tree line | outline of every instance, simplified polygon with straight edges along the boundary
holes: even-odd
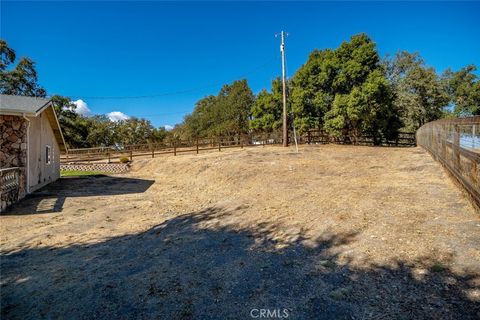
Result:
[[[456,71],[448,69],[439,75],[434,68],[429,67],[419,54],[401,51],[390,57],[381,58],[374,42],[368,35],[362,33],[353,36],[335,49],[313,50],[305,63],[294,74],[287,84],[289,118],[290,128],[293,124],[299,133],[312,129],[320,129],[332,136],[352,141],[367,133],[377,141],[394,138],[402,131],[415,131],[425,123],[444,117],[459,117],[480,114],[480,82],[474,65],[468,65]],[[133,144],[163,141],[167,139],[187,139],[255,133],[267,133],[279,130],[282,125],[282,87],[280,79],[273,80],[269,90],[264,89],[255,95],[249,86],[247,80],[243,79],[223,86],[217,94],[204,97],[195,103],[193,112],[185,116],[182,122],[169,133],[163,128],[154,128],[148,120],[135,118],[113,123],[104,115],[86,117],[75,112],[75,106],[68,97],[54,96],[53,100],[66,141],[70,148]],[[44,97],[48,93],[39,86],[33,60],[22,57],[14,67],[16,58],[14,50],[10,49],[5,41],[0,40],[0,93]]]
[[[156,128],[151,124],[149,120],[134,117],[124,120],[116,121],[112,121],[105,115],[82,116],[75,111],[76,107],[69,98],[56,95],[52,98],[66,142],[70,148],[83,148],[107,146],[121,147],[125,145],[154,143],[163,142],[169,134],[167,130],[163,127]]]
[[[289,117],[290,121],[301,134],[310,129],[320,129],[335,137],[353,140],[364,134],[372,135],[375,140],[395,138],[400,131],[415,131],[425,123],[444,117],[456,117],[480,114],[480,82],[475,72],[477,67],[469,65],[457,71],[447,70],[439,75],[434,68],[428,67],[419,53],[399,52],[392,57],[381,58],[374,42],[365,33],[353,36],[335,49],[314,50],[306,61],[287,83]],[[244,79],[223,86],[218,94],[205,97],[197,102],[193,111],[174,129],[176,134],[185,138],[221,135],[243,134],[251,132],[272,132],[280,129],[282,125],[282,88],[280,79],[274,79],[269,91],[264,89],[255,96]]]

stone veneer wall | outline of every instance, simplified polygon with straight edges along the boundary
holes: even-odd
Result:
[[[21,167],[25,167],[27,159],[27,122],[23,117],[17,116],[12,116],[0,115],[0,126],[1,130],[0,143],[0,168]]]
[[[20,167],[19,185],[18,196],[17,200],[23,198],[26,193],[26,183],[27,147],[27,129],[28,123],[22,116],[14,116],[0,115],[0,169],[15,167]],[[9,202],[11,202],[11,197],[8,195],[1,194],[2,199],[10,198]]]

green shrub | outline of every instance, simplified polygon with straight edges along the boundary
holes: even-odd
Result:
[[[446,267],[440,263],[434,263],[436,264],[432,265],[431,270],[433,272],[444,272],[442,271],[446,270]]]
[[[120,159],[119,159],[121,163],[128,163],[129,162],[129,158],[127,157],[120,157]]]

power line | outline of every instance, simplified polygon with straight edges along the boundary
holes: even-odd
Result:
[[[143,117],[151,117],[162,116],[171,115],[182,114],[187,113],[192,111],[190,110],[184,110],[186,111],[181,111],[168,113],[164,113],[146,114],[140,114],[136,116]]]
[[[204,86],[182,90],[148,95],[130,96],[85,96],[71,95],[71,97],[84,99],[95,100],[115,100],[138,99],[142,99],[162,97],[182,94],[194,92],[198,91],[212,87],[224,84],[226,82],[222,82],[218,82],[209,84]],[[248,72],[235,78],[236,79],[243,78],[260,70],[271,64],[272,60],[273,59],[269,59],[268,61],[260,65]]]

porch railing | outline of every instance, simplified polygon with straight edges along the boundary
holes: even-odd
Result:
[[[20,192],[20,176],[22,168],[18,167],[13,167],[11,168],[0,169],[0,212],[4,211],[8,206],[18,201],[19,196]]]

